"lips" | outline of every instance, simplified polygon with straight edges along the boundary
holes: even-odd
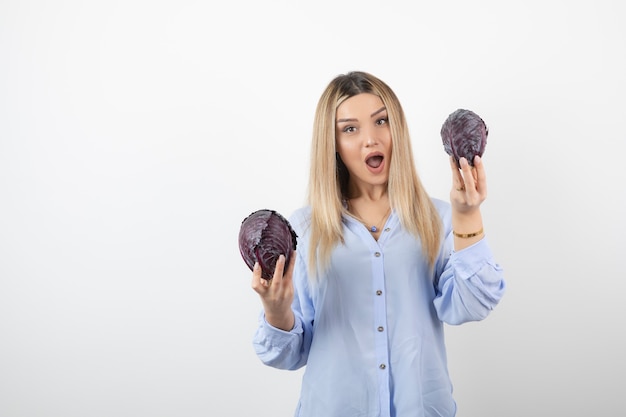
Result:
[[[374,152],[367,155],[365,162],[367,166],[370,171],[376,173],[381,171],[383,167],[384,157],[383,153],[378,152]]]

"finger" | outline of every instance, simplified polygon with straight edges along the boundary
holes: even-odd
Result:
[[[288,265],[286,269],[283,274],[283,280],[287,281],[292,279],[293,273],[295,266],[295,262],[297,254],[297,253],[294,249],[291,254],[290,260]]]
[[[278,258],[275,268],[272,280],[275,280],[279,285],[282,281],[283,275],[284,275],[285,261],[285,257],[282,253]]]
[[[252,287],[255,291],[259,292],[260,291],[264,288],[269,286],[269,282],[266,280],[262,278],[262,269],[257,261],[255,263],[253,267]]]
[[[466,190],[475,190],[476,183],[473,172],[473,167],[469,165],[469,164],[466,158],[462,157],[460,160],[461,169],[462,175]]]
[[[463,191],[464,185],[463,179],[455,158],[453,156],[449,156],[449,161],[452,173],[452,179],[453,187],[458,191]]]
[[[480,156],[476,156],[474,160],[475,171],[476,175],[476,181],[478,185],[478,190],[482,193],[486,193],[487,189],[487,183],[485,170],[484,165]]]

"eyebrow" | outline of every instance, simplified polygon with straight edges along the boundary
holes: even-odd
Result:
[[[353,118],[346,118],[342,119],[337,119],[336,122],[337,123],[352,122],[357,121],[357,119]],[[384,106],[382,107],[371,114],[370,117],[373,117],[378,114],[386,110],[386,107]]]

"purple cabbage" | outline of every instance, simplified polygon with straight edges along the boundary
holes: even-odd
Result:
[[[285,255],[286,261],[285,265],[288,265],[292,255],[292,251],[296,249],[297,241],[297,235],[286,218],[274,210],[262,209],[252,213],[243,220],[240,228],[238,240],[240,253],[248,267],[253,271],[254,263],[258,261],[262,270],[262,278],[270,280],[273,276],[278,259],[281,254]]]
[[[488,133],[488,129],[482,118],[472,111],[464,109],[458,109],[449,115],[442,125],[441,134],[444,148],[447,154],[454,157],[458,166],[460,167],[459,159],[464,156],[472,167],[474,157],[483,155],[486,145]]]

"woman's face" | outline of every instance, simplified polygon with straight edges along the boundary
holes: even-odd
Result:
[[[388,116],[387,111],[382,101],[378,96],[367,93],[361,93],[346,100],[336,109],[336,149],[350,173],[350,180],[357,188],[387,184],[391,158],[392,142]]]

